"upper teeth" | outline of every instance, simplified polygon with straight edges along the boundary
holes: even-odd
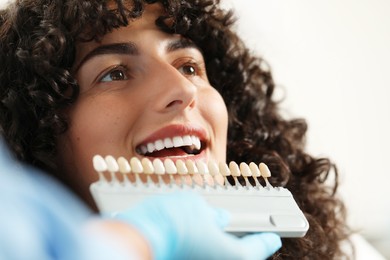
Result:
[[[151,153],[155,151],[158,151],[167,148],[177,147],[188,146],[194,146],[198,151],[201,147],[201,143],[200,140],[197,136],[190,135],[186,135],[184,136],[176,136],[172,138],[169,138],[159,139],[153,142],[148,143],[145,145],[141,145],[139,148],[138,152],[142,154]]]

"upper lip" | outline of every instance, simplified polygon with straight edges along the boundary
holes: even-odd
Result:
[[[190,124],[172,124],[159,129],[151,134],[136,146],[136,150],[144,154],[147,152],[151,152],[156,150],[160,150],[166,148],[166,143],[172,142],[172,141],[179,144],[179,146],[189,146],[193,145],[198,149],[206,143],[207,137],[207,133],[204,128],[196,125]],[[173,146],[177,147],[175,144],[171,144],[173,148]],[[184,138],[184,143],[181,142]],[[165,145],[164,143],[165,139]]]

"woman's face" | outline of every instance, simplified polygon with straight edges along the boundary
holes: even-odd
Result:
[[[143,16],[129,25],[104,36],[101,42],[91,42],[79,44],[74,67],[75,75],[80,87],[80,95],[74,105],[67,111],[70,121],[70,128],[59,140],[60,165],[70,179],[71,184],[86,200],[90,200],[88,186],[98,178],[92,166],[92,157],[96,154],[129,158],[135,156],[140,158],[144,157],[181,159],[225,161],[227,130],[227,111],[223,99],[210,84],[207,78],[203,56],[199,49],[189,41],[178,35],[167,34],[158,29],[154,22],[161,13],[161,9],[155,5],[147,7]],[[200,151],[181,147],[167,149],[164,145],[176,137],[189,137],[193,140],[192,149],[201,143]]]

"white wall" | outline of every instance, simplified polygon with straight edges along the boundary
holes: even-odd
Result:
[[[308,139],[308,150],[314,154],[328,156],[336,162],[342,175],[341,191],[349,209],[349,221],[354,228],[358,228],[383,254],[390,257],[390,250],[384,246],[390,244],[390,172],[388,164],[390,157],[390,0],[331,0],[323,1],[301,0],[292,1],[274,0],[225,0],[226,5],[235,7],[238,13],[239,21],[238,30],[251,48],[266,58],[270,64],[277,83],[284,87],[286,98],[283,106],[290,115],[306,118],[309,124]]]

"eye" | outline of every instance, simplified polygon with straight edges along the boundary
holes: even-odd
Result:
[[[127,68],[126,68],[122,66],[118,66],[120,67],[116,67],[101,77],[100,82],[106,82],[117,81],[126,80],[128,79],[127,72]]]
[[[195,64],[184,64],[184,65],[178,68],[179,72],[187,76],[194,76],[199,74],[199,69],[197,65]]]

